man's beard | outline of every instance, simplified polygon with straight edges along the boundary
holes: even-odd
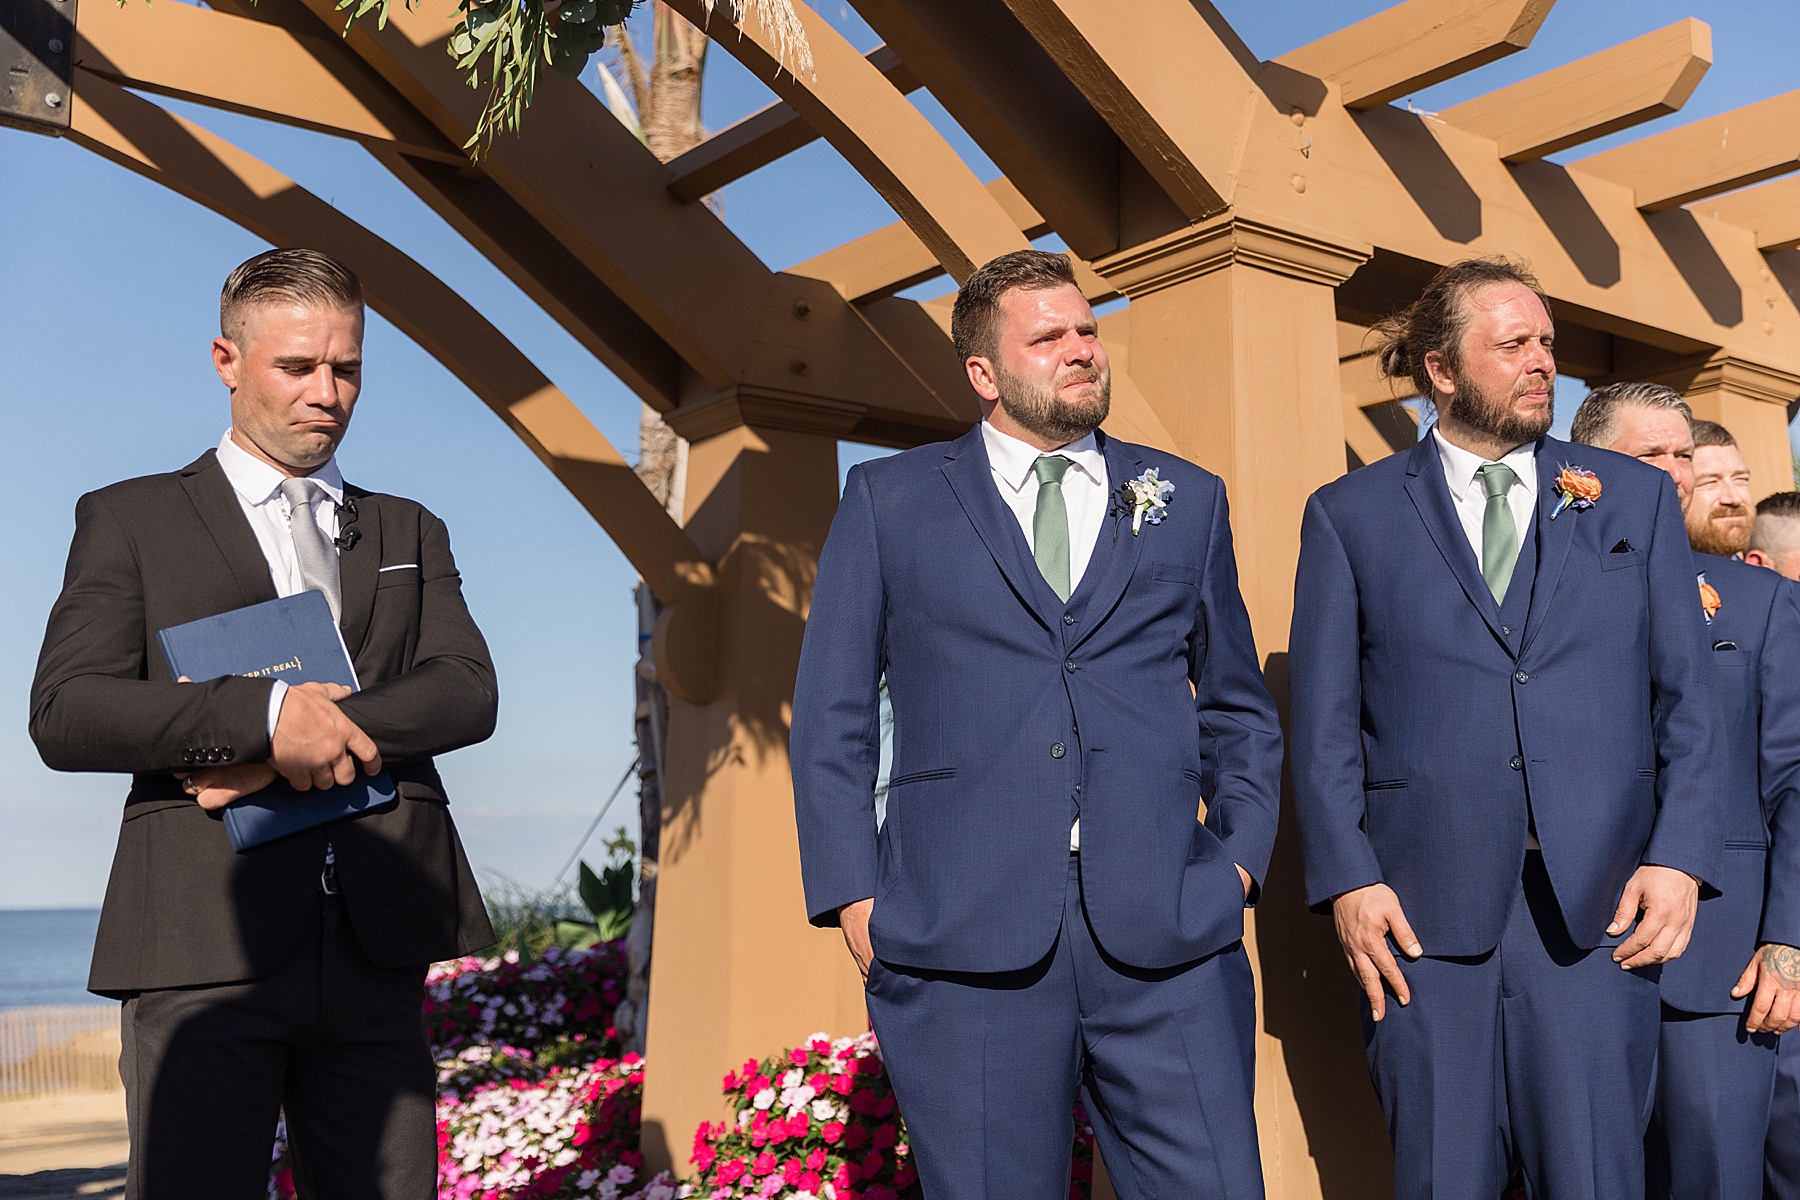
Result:
[[[1000,393],[999,405],[1021,428],[1054,445],[1065,445],[1093,432],[1105,421],[1110,409],[1110,373],[1108,369],[1091,366],[1064,370],[1046,387],[1034,385],[996,365],[995,374]],[[1065,398],[1062,391],[1068,384],[1091,380],[1095,386],[1084,390],[1074,398]]]
[[[1547,402],[1541,413],[1519,414],[1514,403],[1533,383],[1522,380],[1505,400],[1496,399],[1459,373],[1455,376],[1456,392],[1448,402],[1448,415],[1458,422],[1497,441],[1517,445],[1533,442],[1547,433],[1553,423],[1554,383],[1549,384],[1550,394]]]
[[[1688,518],[1688,533],[1692,550],[1729,558],[1747,550],[1752,522],[1749,512],[1740,505],[1714,505],[1706,515]]]

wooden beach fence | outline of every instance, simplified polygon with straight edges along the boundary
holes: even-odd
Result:
[[[117,1066],[120,1050],[119,1007],[113,1003],[35,1007],[0,1012],[0,1101],[66,1093],[112,1091],[121,1088]]]

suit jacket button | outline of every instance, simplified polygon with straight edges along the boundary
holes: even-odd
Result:
[[[188,765],[192,765],[196,763],[197,759],[196,752],[191,749],[184,751],[183,758],[184,763]]]
[[[1065,669],[1070,672],[1074,672],[1076,669],[1076,665],[1072,659],[1070,659],[1065,661]]]
[[[1075,617],[1071,614],[1065,613],[1063,616],[1063,623],[1067,626],[1072,626],[1075,622]]]
[[[218,763],[222,761],[219,749],[214,748],[208,750],[206,756],[207,763]]]
[[[228,746],[222,748],[219,752],[221,761],[226,762],[230,762],[234,757],[234,749]]]
[[[1509,761],[1509,766],[1516,771],[1522,771],[1524,763],[1522,757],[1518,755],[1513,755]]]
[[[1066,753],[1066,745],[1060,741],[1053,744],[1050,750],[1052,759],[1060,759],[1064,757]]]
[[[1522,684],[1528,682],[1530,675],[1522,670],[1515,673],[1514,678],[1517,683]]]

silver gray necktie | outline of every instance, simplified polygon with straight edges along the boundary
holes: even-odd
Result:
[[[300,571],[303,590],[316,590],[325,594],[334,622],[340,619],[341,609],[339,566],[336,548],[320,529],[313,508],[323,493],[319,485],[308,479],[288,478],[281,483],[280,490],[290,507],[290,530]]]

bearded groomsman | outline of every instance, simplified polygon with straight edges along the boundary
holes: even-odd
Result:
[[[868,1004],[929,1200],[1066,1196],[1074,1103],[1085,1096],[1113,1185],[1124,1200],[1256,1200],[1264,1194],[1253,1113],[1254,995],[1241,927],[1273,848],[1282,740],[1239,593],[1224,487],[1217,477],[1176,457],[1104,435],[1111,378],[1097,323],[1064,256],[1024,250],[993,259],[964,282],[952,314],[952,336],[986,418],[965,436],[852,468],[820,563],[795,690],[791,748],[806,905],[815,925],[839,925],[866,982]],[[893,754],[884,821],[875,810],[883,676],[893,704]]]
[[[1530,273],[1507,260],[1481,259],[1446,267],[1411,307],[1383,326],[1382,368],[1436,404],[1438,424],[1416,447],[1320,488],[1305,510],[1291,644],[1292,766],[1310,902],[1333,913],[1344,952],[1363,989],[1367,1061],[1395,1143],[1397,1196],[1493,1200],[1517,1163],[1533,1196],[1639,1200],[1660,1012],[1656,969],[1687,946],[1701,882],[1718,878],[1722,850],[1718,705],[1677,491],[1664,474],[1631,459],[1550,439],[1555,369],[1549,304]]]
[[[1695,420],[1688,445],[1678,444],[1689,408],[1673,389],[1651,383],[1620,383],[1597,389],[1584,403],[1572,423],[1572,440],[1637,456],[1675,440],[1674,454],[1657,462],[1692,459],[1692,468],[1670,470],[1683,499],[1698,572],[1698,614],[1704,620],[1725,718],[1726,767],[1720,791],[1725,803],[1725,862],[1716,883],[1723,895],[1701,903],[1688,954],[1663,968],[1661,1025],[1655,1108],[1646,1145],[1651,1200],[1759,1200],[1763,1190],[1763,1144],[1768,1131],[1778,1036],[1800,1022],[1800,854],[1800,834],[1782,828],[1800,821],[1800,618],[1794,587],[1776,574],[1719,555],[1742,551],[1749,535],[1749,473],[1730,433],[1713,422]]]

